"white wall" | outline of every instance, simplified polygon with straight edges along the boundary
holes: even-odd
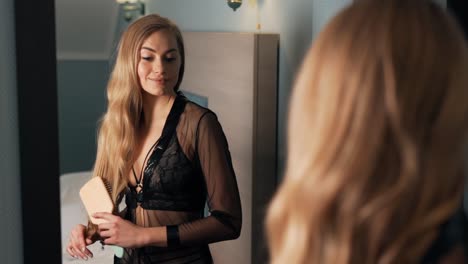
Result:
[[[0,238],[0,258],[2,263],[15,264],[23,263],[22,250],[22,229],[20,184],[18,131],[16,83],[14,17],[13,0],[2,0],[0,3],[0,151],[0,227],[2,228]]]

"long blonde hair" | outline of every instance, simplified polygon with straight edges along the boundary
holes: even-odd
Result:
[[[119,199],[120,195],[128,183],[128,175],[135,155],[136,137],[142,118],[142,90],[137,73],[137,66],[140,59],[140,49],[144,41],[154,32],[165,29],[171,31],[176,39],[181,60],[181,66],[179,72],[179,79],[173,90],[177,91],[183,77],[185,61],[183,40],[182,35],[177,26],[168,19],[155,14],[151,14],[143,17],[132,23],[123,34],[120,41],[116,61],[107,86],[107,97],[108,103],[107,110],[101,121],[98,137],[97,155],[93,175],[104,178],[112,188],[112,198],[116,203]]]
[[[288,132],[288,155],[285,177],[269,208],[266,221],[271,263],[347,263],[351,264],[382,263],[417,263],[435,238],[440,225],[450,217],[461,204],[463,191],[463,151],[468,133],[468,52],[462,33],[453,20],[439,7],[429,1],[417,0],[379,0],[375,1],[357,1],[339,13],[326,27],[315,41],[306,58],[296,81],[290,105]]]

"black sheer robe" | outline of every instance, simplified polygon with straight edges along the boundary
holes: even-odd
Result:
[[[147,227],[166,226],[171,240],[168,247],[147,247],[135,249],[126,249],[122,259],[114,258],[116,263],[213,263],[208,247],[209,243],[237,238],[240,233],[242,217],[239,193],[226,138],[215,114],[209,110],[187,100],[183,95],[179,94],[167,118],[162,137],[170,125],[168,121],[178,117],[177,108],[181,111],[180,117],[176,124],[175,131],[169,134],[167,147],[163,150],[158,163],[154,150],[149,159],[144,170],[143,187],[143,195],[139,198],[135,188],[135,182],[131,182],[125,193],[127,209],[125,218],[140,226]],[[204,216],[205,203],[208,207],[209,212],[208,216]]]

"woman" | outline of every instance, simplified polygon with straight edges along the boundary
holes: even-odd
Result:
[[[93,256],[86,246],[100,239],[104,244],[115,245],[125,248],[122,259],[115,257],[113,263],[212,263],[208,243],[238,238],[241,227],[241,209],[238,189],[225,136],[215,114],[209,110],[189,101],[178,91],[184,72],[184,47],[180,29],[167,19],[154,14],[143,17],[131,24],[122,36],[115,65],[108,86],[108,108],[99,130],[98,147],[94,176],[103,178],[112,188],[112,198],[118,205],[124,196],[127,207],[121,216],[107,213],[97,213],[94,217],[104,219],[107,223],[98,225],[96,233],[82,225],[75,226],[67,250],[74,257],[87,258]],[[211,213],[205,218],[203,214],[206,201]]]
[[[269,208],[267,219],[268,237],[272,263],[369,263],[466,263],[467,259],[463,252],[463,233],[466,228],[466,220],[461,209],[464,183],[463,170],[463,149],[466,145],[468,132],[468,51],[461,32],[452,19],[438,5],[422,0],[356,1],[333,18],[315,41],[304,62],[293,92],[289,117],[288,138],[288,155],[286,175]]]

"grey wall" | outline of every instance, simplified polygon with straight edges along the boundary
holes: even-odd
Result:
[[[120,6],[115,19],[115,27],[109,32],[104,32],[102,27],[94,31],[84,30],[83,36],[72,36],[76,38],[92,38],[94,34],[111,35],[109,50],[90,51],[79,46],[76,50],[61,50],[59,44],[57,52],[58,56],[57,66],[59,122],[60,174],[91,170],[94,164],[96,152],[97,130],[98,122],[106,110],[106,87],[115,53],[116,48],[121,32],[130,24],[123,19],[124,13]],[[64,10],[66,3],[56,0],[56,8],[57,28],[61,28],[62,23],[70,23],[69,19],[64,18],[70,10]],[[102,3],[96,8],[101,9],[106,6]],[[64,41],[58,34],[57,42]],[[84,20],[83,15],[78,18]],[[75,26],[79,28],[80,24]]]
[[[23,263],[21,238],[22,237],[21,203],[20,186],[19,147],[17,113],[17,102],[16,83],[14,17],[13,0],[2,0],[0,3],[0,150],[0,179],[2,183],[0,185],[0,225],[2,228],[2,233],[0,236],[0,254],[2,263],[16,264]]]
[[[109,65],[108,61],[100,60],[58,60],[57,65],[58,93],[59,122],[60,174],[87,170],[91,170],[94,163],[96,150],[96,138],[98,121],[105,111],[106,105],[106,87],[109,74]]]
[[[285,134],[287,106],[293,81],[296,73],[301,64],[302,60],[314,37],[328,20],[332,16],[345,5],[351,2],[351,0],[290,0],[286,1],[274,0],[244,0],[242,6],[234,12],[227,6],[226,1],[218,0],[200,0],[196,1],[176,0],[147,0],[147,13],[156,13],[168,17],[176,22],[183,31],[212,31],[245,32],[280,33],[278,96],[278,170],[281,176],[283,170],[285,154]],[[260,30],[257,29],[257,23],[261,26]]]

